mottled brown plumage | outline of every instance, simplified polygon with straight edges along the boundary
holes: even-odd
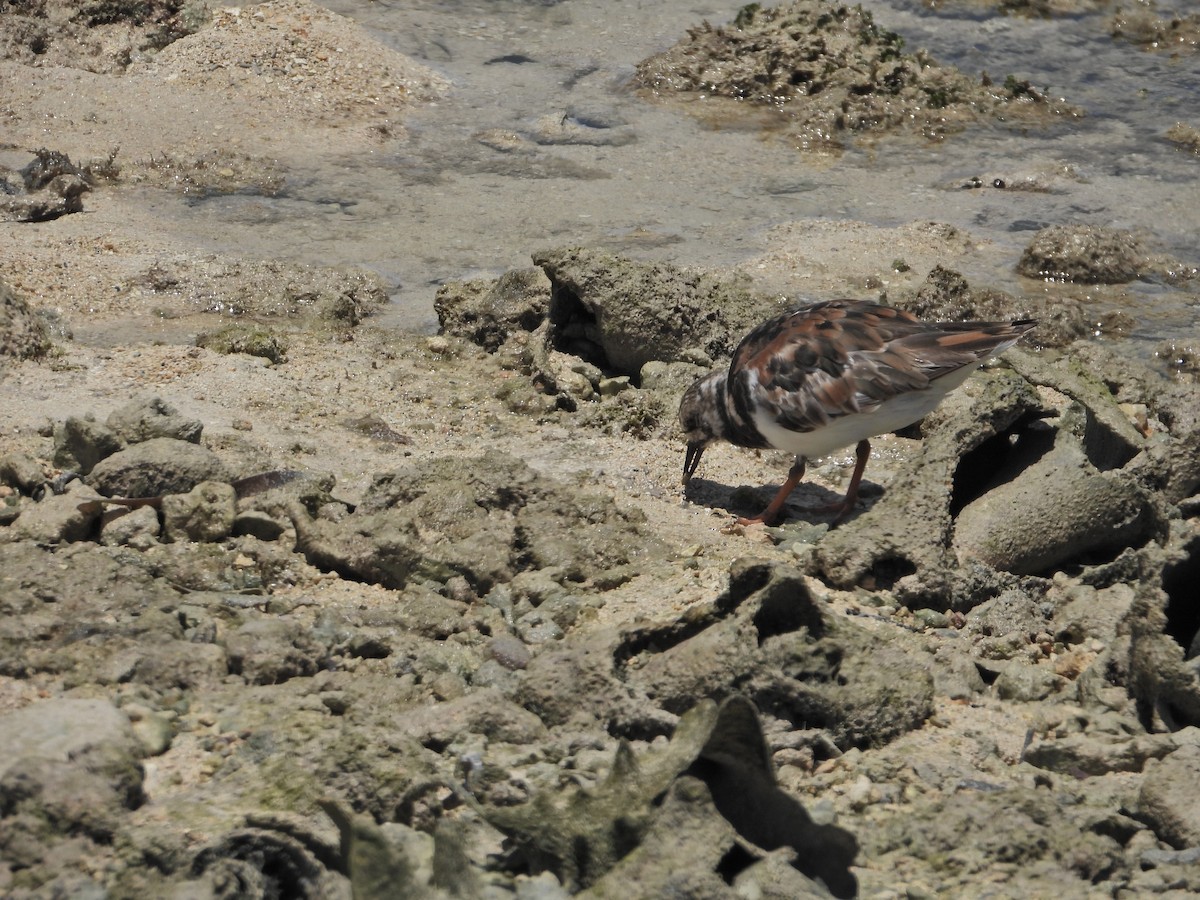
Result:
[[[805,461],[856,443],[857,464],[845,498],[835,509],[840,521],[853,507],[869,451],[868,437],[900,429],[924,417],[987,358],[1008,348],[1035,325],[1033,321],[941,323],[924,323],[905,312],[869,301],[835,300],[799,308],[760,324],[742,340],[728,369],[715,371],[697,381],[683,396],[679,417],[688,441],[684,472],[685,485],[695,471],[706,445],[719,439],[744,447],[785,449],[797,456],[786,483],[762,515],[744,522],[777,520],[788,497],[803,476]]]

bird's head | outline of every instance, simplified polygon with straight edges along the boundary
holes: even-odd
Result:
[[[725,400],[725,387],[727,371],[722,369],[700,378],[684,393],[679,410],[679,419],[687,444],[683,476],[683,483],[687,484],[697,467],[707,444],[724,437],[726,427],[722,412]]]

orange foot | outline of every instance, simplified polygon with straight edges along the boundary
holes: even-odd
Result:
[[[735,520],[737,525],[750,526],[761,524],[770,527],[779,524],[780,518],[768,518],[764,514],[754,517],[739,517]]]

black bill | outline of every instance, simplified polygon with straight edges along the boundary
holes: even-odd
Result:
[[[700,441],[694,441],[688,443],[686,451],[682,483],[687,484],[697,468],[707,443]]]

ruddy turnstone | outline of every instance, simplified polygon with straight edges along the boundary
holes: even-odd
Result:
[[[921,322],[907,312],[869,301],[835,300],[802,307],[768,320],[751,331],[740,343],[727,370],[717,370],[694,383],[683,396],[679,416],[688,442],[682,482],[687,486],[708,444],[721,439],[745,448],[773,448],[797,454],[795,462],[779,492],[759,516],[737,520],[743,524],[778,522],[787,499],[803,477],[806,461],[856,443],[856,465],[844,499],[830,508],[838,523],[853,509],[870,450],[869,437],[898,430],[923,418],[989,357],[1010,347],[1035,325],[1035,321],[939,323]]]

